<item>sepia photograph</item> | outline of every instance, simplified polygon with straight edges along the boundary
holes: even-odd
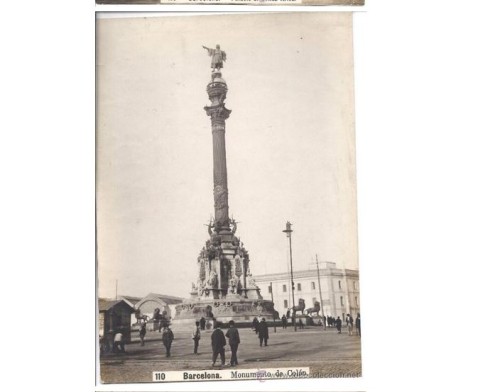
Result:
[[[36,340],[8,325],[3,342],[2,386],[4,391],[230,391],[399,392],[500,390],[498,371],[499,339],[486,328],[497,323],[500,199],[500,118],[498,111],[500,84],[500,53],[498,49],[500,1],[379,0],[362,7],[251,7],[152,5],[113,5],[57,0],[53,2],[30,1],[7,2],[2,25],[2,229],[3,293],[9,315],[23,326],[28,322]]]
[[[98,381],[103,384],[197,381],[233,381],[254,379],[357,378],[362,376],[361,333],[361,292],[358,260],[354,102],[354,71],[351,12],[298,12],[219,15],[156,15],[136,17],[129,13],[96,13],[96,183],[97,299]]]

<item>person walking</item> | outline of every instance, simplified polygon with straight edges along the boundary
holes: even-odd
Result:
[[[166,349],[166,357],[170,357],[171,356],[170,352],[172,343],[174,339],[174,335],[168,324],[163,328],[162,340],[164,345]]]
[[[259,323],[258,330],[259,337],[260,343],[261,348],[262,346],[263,341],[266,347],[268,345],[267,342],[269,338],[268,327],[267,322],[266,324],[265,318],[262,318],[261,322]]]
[[[224,346],[226,345],[226,340],[224,334],[220,328],[220,323],[216,323],[215,328],[211,335],[212,349],[213,354],[212,357],[212,367],[214,366],[218,356],[220,355],[221,361],[221,366],[225,366],[225,350]]]
[[[168,320],[166,318],[162,318],[160,321],[159,326],[159,332],[163,331],[161,330],[164,329],[169,325],[169,324]]]
[[[361,324],[360,315],[358,312],[357,317],[355,322],[357,335],[361,336]]]
[[[192,338],[194,342],[194,354],[198,354],[198,352],[199,340],[201,339],[200,322],[198,321],[195,322],[195,327],[192,334]]]
[[[348,332],[349,336],[352,336],[353,332],[353,325],[354,321],[353,317],[349,314],[347,314],[346,323],[347,321]]]
[[[282,329],[286,329],[287,327],[287,319],[285,315],[283,313],[282,319],[281,317],[282,325]]]
[[[125,352],[125,346],[123,334],[120,328],[117,332],[114,336],[113,343],[113,352],[117,353],[118,352]]]
[[[144,346],[145,344],[146,326],[146,322],[142,322],[140,328],[139,335],[141,343],[141,346]]]
[[[339,316],[338,316],[336,320],[335,319],[335,324],[338,331],[338,334],[342,334],[341,333],[342,322]]]
[[[201,317],[200,322],[200,326],[201,330],[205,330],[206,319],[203,317]]]
[[[230,365],[233,366],[238,365],[237,354],[238,346],[240,342],[239,333],[238,329],[235,327],[235,323],[232,319],[230,322],[229,320],[229,328],[225,336],[228,338],[229,343],[231,350],[231,356]]]
[[[257,318],[258,317],[254,317],[253,322],[252,320],[252,325],[254,330],[257,335],[259,331],[259,322]]]

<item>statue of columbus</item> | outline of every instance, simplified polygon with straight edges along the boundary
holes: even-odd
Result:
[[[220,45],[216,44],[216,49],[212,49],[204,46],[201,46],[208,51],[208,55],[212,57],[211,66],[213,72],[216,68],[218,72],[222,67],[223,69],[223,62],[226,61],[226,54],[224,51],[220,50]]]

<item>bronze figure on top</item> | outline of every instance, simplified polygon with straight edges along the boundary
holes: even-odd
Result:
[[[218,44],[217,44],[215,49],[212,49],[205,46],[201,46],[208,51],[208,55],[212,57],[211,65],[212,71],[213,72],[215,72],[215,70],[219,71],[223,66],[223,62],[226,61],[226,53],[220,49],[220,45]]]

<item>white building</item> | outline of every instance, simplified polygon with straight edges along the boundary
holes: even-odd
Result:
[[[305,308],[312,308],[316,301],[320,302],[320,284],[324,315],[338,317],[345,321],[346,314],[351,314],[355,319],[360,310],[359,281],[359,270],[337,268],[334,262],[319,262],[319,282],[316,263],[311,263],[308,270],[298,270],[293,272],[295,288],[294,296],[297,307],[300,298],[305,299]],[[292,306],[291,279],[289,272],[253,276],[260,289],[264,299],[273,300],[275,309],[282,315]],[[319,315],[323,314],[320,309]]]

